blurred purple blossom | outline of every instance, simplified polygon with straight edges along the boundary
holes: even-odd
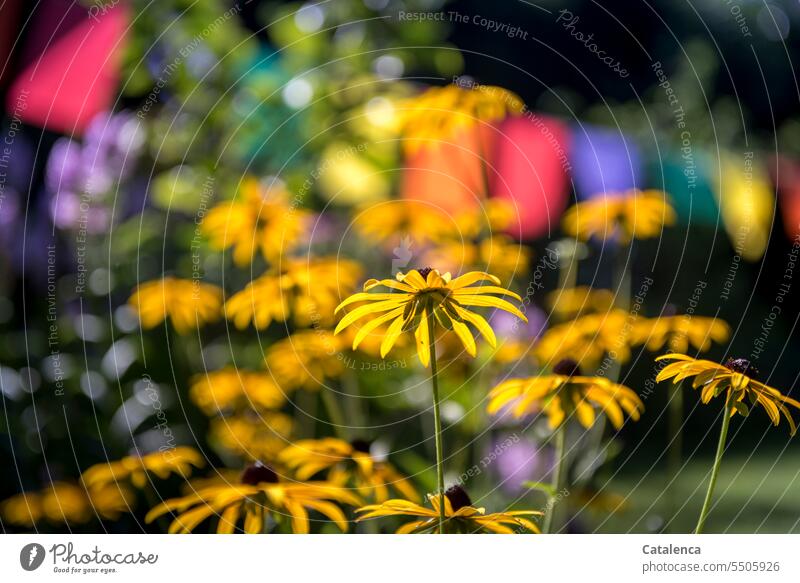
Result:
[[[500,480],[500,487],[509,494],[517,495],[526,489],[522,482],[529,481],[544,481],[552,466],[552,452],[547,448],[525,437],[519,438],[517,434],[513,434],[513,439],[506,435],[499,436],[492,445],[494,451],[501,451],[494,463],[494,469]]]
[[[340,241],[340,235],[343,231],[343,227],[333,214],[329,212],[327,213],[323,212],[315,213],[309,221],[309,231],[310,245],[327,245],[334,244]]]
[[[58,229],[69,229],[77,227],[84,219],[86,224],[82,225],[88,232],[95,234],[104,232],[110,225],[110,210],[104,203],[90,202],[82,202],[80,196],[70,192],[61,192],[58,196],[51,198],[49,210],[51,219]],[[85,217],[81,217],[82,213],[85,213]]]
[[[583,200],[594,198],[609,193],[622,192],[642,186],[642,156],[633,139],[614,129],[584,124],[573,127],[570,151],[570,160],[572,164],[572,175],[578,199]]]
[[[491,318],[492,327],[499,337],[511,340],[527,341],[531,343],[539,337],[546,327],[547,319],[546,313],[532,303],[523,308],[528,321],[527,323],[521,321],[515,316],[502,310],[495,310]]]
[[[87,230],[94,233],[101,232],[108,228],[111,214],[107,201],[101,200],[117,183],[129,175],[135,163],[143,142],[143,136],[136,117],[128,111],[114,114],[101,113],[93,119],[85,132],[83,142],[79,143],[67,137],[57,140],[51,151],[45,173],[45,181],[49,196],[49,213],[54,224],[61,229],[72,229],[83,221]]]

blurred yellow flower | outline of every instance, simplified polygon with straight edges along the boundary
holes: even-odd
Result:
[[[273,461],[287,445],[293,428],[293,422],[290,416],[283,413],[271,411],[256,413],[243,413],[222,417],[218,417],[211,420],[209,430],[209,441],[228,452],[249,460]]]
[[[523,313],[509,302],[489,294],[505,295],[520,300],[518,295],[499,286],[500,280],[495,276],[481,272],[470,272],[451,280],[450,273],[441,274],[436,269],[424,268],[397,274],[396,279],[368,280],[364,285],[364,292],[355,294],[345,300],[336,308],[336,312],[354,303],[370,302],[347,313],[338,324],[334,333],[338,333],[361,318],[382,313],[360,329],[353,342],[353,349],[357,348],[363,338],[381,325],[390,323],[381,346],[381,357],[385,357],[403,331],[414,330],[418,355],[424,366],[428,367],[430,359],[430,339],[435,321],[457,335],[468,354],[474,357],[476,353],[475,338],[466,323],[472,324],[484,337],[492,347],[496,346],[495,334],[486,320],[465,307],[493,307],[508,312],[527,322]],[[368,293],[377,286],[389,287],[392,293]],[[486,280],[496,285],[472,285]]]
[[[457,214],[454,219],[457,231],[449,234],[455,238],[464,239],[477,239],[483,236],[490,236],[497,235],[511,226],[516,218],[516,211],[513,204],[504,199],[491,198],[481,201],[481,204]]]
[[[730,335],[730,328],[727,323],[716,318],[688,315],[676,315],[642,319],[638,320],[631,330],[631,344],[636,345],[644,344],[649,351],[656,351],[667,345],[671,352],[686,353],[690,345],[699,351],[705,352],[711,348],[712,342],[723,343],[727,341]]]
[[[454,240],[438,244],[423,252],[420,259],[422,263],[439,265],[444,270],[458,271],[467,269],[490,272],[494,274],[503,281],[509,281],[528,268],[531,256],[529,249],[513,241],[510,237],[503,235],[496,235],[477,242]]]
[[[666,193],[655,190],[640,191],[634,190],[625,193],[605,194],[593,199],[578,203],[565,212],[562,222],[563,228],[568,235],[575,236],[582,240],[596,238],[604,240],[616,238],[624,245],[634,239],[645,239],[659,236],[664,226],[675,224],[676,212],[668,201]]]
[[[770,240],[770,231],[774,223],[775,201],[775,188],[767,172],[768,164],[758,163],[728,155],[724,155],[717,159],[709,159],[709,174],[715,179],[713,193],[720,210],[721,218],[735,252],[747,261],[756,261],[762,257]]]
[[[570,358],[581,362],[588,366],[596,366],[606,354],[613,360],[624,364],[630,357],[630,335],[637,318],[624,310],[614,309],[604,313],[588,314],[550,328],[543,333],[533,348],[533,354],[540,365],[547,366],[558,362],[564,358]]]
[[[229,534],[234,532],[243,515],[243,532],[250,534],[265,532],[268,518],[279,524],[289,518],[292,533],[302,534],[310,532],[309,511],[318,512],[334,523],[343,532],[348,530],[347,519],[337,503],[359,505],[359,499],[345,489],[334,486],[326,482],[293,483],[280,481],[277,474],[269,467],[259,462],[247,467],[242,474],[240,484],[223,484],[207,486],[183,497],[167,500],[150,510],[144,520],[148,523],[167,513],[177,513],[169,528],[169,533],[189,533],[208,518],[219,516],[217,534]]]
[[[445,519],[444,526],[445,533],[496,533],[503,534],[540,533],[538,526],[527,517],[543,515],[538,511],[512,511],[486,514],[484,508],[474,507],[467,493],[459,486],[451,486],[443,496],[437,494],[428,496],[432,509],[427,508],[406,500],[395,499],[379,504],[365,506],[355,511],[361,515],[355,520],[359,521],[390,516],[412,517],[417,519],[398,528],[395,534],[428,533],[434,532],[439,525],[440,506],[443,498]]]
[[[370,241],[401,243],[395,251],[395,256],[402,260],[407,253],[409,260],[414,252],[412,246],[432,241],[439,241],[455,235],[457,231],[455,223],[445,212],[429,204],[410,200],[391,200],[362,206],[354,213],[353,224],[362,237]]]
[[[390,488],[396,491],[407,499],[418,500],[419,495],[409,480],[398,473],[390,463],[376,459],[370,452],[370,443],[361,440],[347,441],[333,438],[299,440],[281,452],[279,459],[283,465],[293,472],[298,480],[308,480],[319,472],[328,471],[327,479],[332,483],[353,486],[362,497],[382,502],[388,499]]]
[[[701,388],[701,402],[708,403],[719,394],[726,393],[726,400],[731,409],[730,416],[738,414],[748,416],[751,407],[761,405],[767,413],[773,425],[778,426],[782,414],[788,422],[792,436],[798,429],[786,404],[800,409],[800,402],[785,396],[775,389],[754,379],[758,372],[749,360],[741,358],[727,360],[724,365],[707,360],[699,360],[683,354],[674,353],[658,357],[656,361],[674,361],[664,367],[655,378],[657,382],[672,379],[674,384],[693,377],[692,388]]]
[[[491,353],[491,361],[499,365],[503,365],[517,362],[527,355],[531,349],[533,341],[524,339],[511,338],[505,340],[494,349]]]
[[[54,524],[83,524],[95,517],[112,520],[117,520],[121,514],[130,511],[135,502],[132,492],[123,485],[105,484],[87,489],[80,485],[69,482],[59,481],[38,492],[28,492],[14,496],[0,503],[0,514],[7,523],[25,527],[35,527],[41,520],[45,519]]]
[[[435,147],[439,141],[452,137],[460,130],[499,121],[508,116],[521,114],[525,107],[523,102],[515,93],[499,87],[479,85],[469,88],[451,84],[444,87],[432,87],[417,96],[399,101],[396,108],[400,133],[406,139],[403,143],[405,151],[411,155],[422,147]]]
[[[495,414],[505,407],[517,418],[542,411],[547,415],[550,427],[555,429],[574,414],[581,425],[588,429],[595,423],[595,407],[605,413],[614,427],[620,429],[623,424],[623,409],[635,422],[645,408],[637,394],[626,386],[615,383],[604,377],[590,377],[582,376],[577,362],[566,359],[560,362],[553,368],[554,374],[505,380],[490,391],[487,412]]]
[[[41,495],[37,492],[25,492],[13,496],[0,502],[0,515],[6,523],[18,526],[31,527],[38,523],[43,518],[43,511],[41,501]]]
[[[580,314],[610,311],[614,304],[614,295],[609,289],[597,289],[585,286],[580,286],[573,288],[561,289],[548,293],[547,302],[553,313],[562,318],[574,317]]]
[[[129,488],[122,484],[109,485],[94,487],[86,490],[92,509],[102,518],[110,520],[117,520],[122,513],[130,512],[135,504],[135,495]]]
[[[267,373],[242,370],[231,367],[226,368],[204,374],[196,375],[192,378],[189,394],[193,402],[208,415],[221,411],[244,406],[267,409],[279,408],[285,401],[285,393],[272,379]]]
[[[128,481],[138,488],[143,488],[148,485],[148,474],[152,474],[161,479],[167,479],[172,473],[185,478],[191,474],[192,466],[200,468],[205,464],[204,459],[198,451],[193,448],[184,446],[180,446],[148,454],[142,456],[127,456],[117,461],[97,464],[87,469],[82,475],[82,480],[85,485],[90,488],[105,484],[115,484],[119,482]]]
[[[207,323],[215,321],[220,317],[222,302],[222,290],[216,286],[193,280],[180,279],[169,276],[162,279],[141,283],[127,302],[138,312],[142,328],[149,329],[155,327],[169,317],[176,331],[180,334],[185,334],[197,329]]]
[[[339,350],[340,344],[328,330],[307,330],[297,332],[286,338],[272,344],[267,350],[265,356],[267,368],[280,386],[288,390],[296,389],[317,390],[326,380],[338,378],[344,370],[344,360]]]
[[[256,179],[252,177],[243,179],[239,195],[232,201],[220,203],[208,211],[201,224],[201,230],[209,239],[210,246],[218,250],[233,248],[233,259],[235,264],[242,267],[252,262],[256,252],[260,250],[263,257],[273,263],[278,262],[283,255],[297,246],[306,230],[306,224],[309,216],[308,212],[291,204],[290,195],[282,185],[277,184],[265,187]]]
[[[340,298],[353,290],[362,272],[360,265],[351,260],[323,257],[308,259],[284,259],[279,267],[274,268],[250,283],[241,291],[229,298],[225,304],[225,313],[238,329],[245,329],[251,322],[258,329],[266,329],[273,321],[284,322],[291,316],[297,326],[322,326],[333,325],[334,310]]]
[[[50,487],[42,491],[41,500],[43,513],[50,521],[58,523],[85,523],[91,519],[92,514],[88,499],[83,488],[75,484],[64,482],[56,482]]]
[[[79,485],[66,482],[57,482],[50,487],[42,491],[41,498],[43,513],[53,523],[86,523],[96,514],[102,518],[114,520],[118,519],[121,514],[130,510],[133,502],[133,495],[126,487],[114,484],[101,485],[85,489]]]

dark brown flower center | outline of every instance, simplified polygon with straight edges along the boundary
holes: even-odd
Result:
[[[359,452],[365,453],[369,453],[371,446],[371,442],[367,440],[361,439],[355,439],[350,442],[350,444],[354,451]]]
[[[733,371],[752,377],[756,377],[759,373],[758,369],[747,359],[741,358],[730,358],[723,364],[728,368]]]
[[[240,479],[241,483],[248,485],[255,485],[266,482],[269,483],[278,483],[278,475],[269,467],[258,461],[253,464],[246,467],[242,473]]]
[[[430,267],[422,267],[424,268],[419,268],[417,269],[418,273],[422,276],[423,279],[427,280],[427,277],[430,272],[434,269]]]
[[[569,358],[565,358],[558,362],[552,369],[555,374],[567,376],[581,376],[581,370],[577,361]]]
[[[450,502],[454,512],[462,508],[473,505],[466,491],[460,485],[453,485],[445,491],[445,495]]]

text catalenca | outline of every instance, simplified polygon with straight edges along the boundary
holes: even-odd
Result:
[[[695,554],[697,555],[701,554],[701,548],[697,546],[678,546],[670,544],[671,545],[643,545],[642,550],[643,554],[656,554],[660,555],[664,554],[668,555],[685,554]]]

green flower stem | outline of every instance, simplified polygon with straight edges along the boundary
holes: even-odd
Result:
[[[623,248],[620,248],[617,257],[617,282],[618,286],[616,298],[616,307],[627,311],[631,309],[632,283],[632,277],[631,270],[627,267],[633,263],[633,250],[630,254],[630,261],[628,261],[628,256],[625,255]]]
[[[726,401],[723,420],[714,463],[707,492],[697,525],[695,530],[695,534],[701,534],[708,514],[709,512],[721,462],[725,447],[733,406],[732,392],[729,389]]]
[[[673,484],[667,491],[668,510],[670,520],[675,518],[677,504],[675,492],[677,479],[682,467],[682,447],[683,401],[683,387],[681,383],[671,385],[671,389],[669,397],[668,416],[668,471]]]
[[[322,399],[331,423],[334,427],[336,435],[341,439],[347,441],[349,438],[349,431],[348,427],[345,423],[345,418],[337,396],[330,388],[323,386],[321,389]]]
[[[428,328],[431,374],[431,378],[433,393],[433,405],[435,429],[435,439],[438,492],[440,496],[439,513],[439,533],[444,535],[445,510],[444,497],[445,493],[444,486],[443,459],[442,434],[441,419],[439,407],[439,398],[438,375],[436,356],[434,327],[435,323],[433,312],[431,311],[427,315],[428,323]]]
[[[566,475],[566,430],[563,422],[555,431],[555,461],[554,474],[552,482],[553,491],[548,501],[548,508],[545,514],[545,518],[542,530],[542,534],[548,534],[554,526],[558,526],[554,518],[558,504],[558,497],[563,489]]]
[[[341,382],[343,396],[346,397],[344,410],[347,418],[355,420],[354,425],[363,428],[365,425],[365,420],[367,416],[364,409],[363,401],[360,397],[360,390],[358,376],[353,369],[348,368],[342,377]]]
[[[318,404],[320,397],[309,390],[301,389],[295,392],[295,396],[293,404],[294,408],[294,417],[296,425],[297,435],[306,436],[313,436],[316,424],[315,420]]]
[[[577,273],[579,261],[576,257],[576,247],[577,243],[571,240],[561,240],[558,245],[559,253],[558,257],[559,267],[559,276],[558,289],[561,290],[575,288],[577,280]]]

